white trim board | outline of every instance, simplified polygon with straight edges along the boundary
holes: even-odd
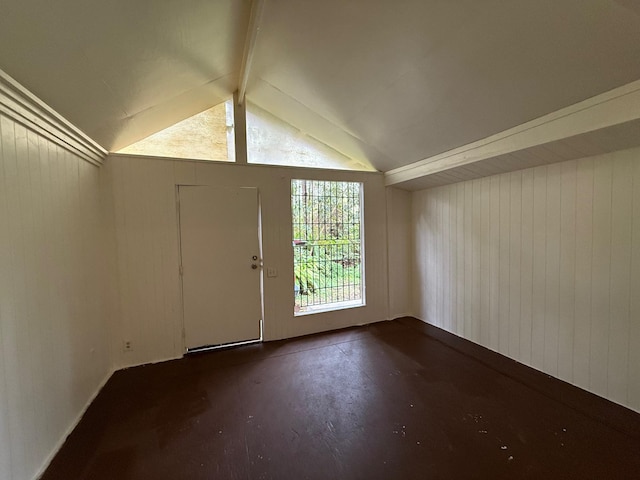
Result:
[[[640,80],[638,80],[515,127],[477,141],[387,172],[385,174],[385,186],[391,186],[465,166],[518,152],[526,151],[541,146],[579,136],[584,139],[602,130],[633,123],[640,119]],[[621,149],[629,148],[628,142],[621,142]],[[638,137],[629,129],[631,135]]]
[[[260,26],[265,0],[252,0],[251,5],[251,9],[249,23],[246,36],[238,84],[239,84],[237,99],[234,98],[234,102],[239,106],[243,105],[245,101],[245,97],[246,89],[248,84],[258,35],[260,31]]]
[[[56,112],[44,102],[30,92],[2,70],[0,70],[0,112],[15,121],[43,136],[86,161],[98,166],[102,164],[108,152],[102,147]]]

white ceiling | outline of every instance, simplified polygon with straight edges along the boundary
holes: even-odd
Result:
[[[227,99],[236,88],[250,8],[249,0],[55,0],[3,0],[0,4],[0,67],[108,150],[116,150]]]
[[[640,78],[640,2],[636,0],[322,0],[265,0],[246,94],[252,102],[350,157],[369,162],[382,171],[390,170],[481,139]],[[238,78],[250,11],[250,0],[66,0],[48,1],[2,0],[0,23],[0,67],[109,150],[116,150],[220,102],[238,88]]]

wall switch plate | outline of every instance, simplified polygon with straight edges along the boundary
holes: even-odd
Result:
[[[267,277],[274,278],[272,277],[277,277],[277,268],[273,267],[269,267],[268,269],[267,267]]]

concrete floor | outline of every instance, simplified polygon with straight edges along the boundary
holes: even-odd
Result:
[[[180,360],[125,370],[114,374],[42,478],[46,480],[101,479],[135,480],[140,479],[298,479],[623,479],[640,478],[640,415],[411,318],[358,328],[195,355]]]

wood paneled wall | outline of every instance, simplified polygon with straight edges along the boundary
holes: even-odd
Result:
[[[390,318],[397,318],[411,315],[411,267],[412,263],[411,246],[411,192],[392,187],[387,187],[387,217],[389,289],[389,306]]]
[[[267,340],[285,338],[388,319],[387,288],[386,204],[384,181],[382,174],[220,163],[111,155],[105,161],[105,169],[111,185],[117,244],[121,316],[114,329],[113,354],[119,367],[160,361],[182,356],[184,352],[182,336],[183,323],[179,271],[179,236],[176,203],[176,185],[253,186],[258,188],[261,200],[264,268],[277,267],[278,277],[264,279],[264,335]],[[366,306],[357,308],[297,317],[293,315],[293,271],[290,184],[291,178],[361,181],[364,185]],[[132,351],[124,353],[122,347],[124,338],[132,342]],[[242,301],[242,292],[240,288],[237,301]]]
[[[413,193],[413,234],[415,249],[413,304],[415,314],[424,320],[557,377],[640,412],[640,149],[633,149],[600,156],[533,168]]]
[[[0,115],[0,478],[14,480],[34,479],[69,432],[111,371],[107,325],[113,291],[108,265],[115,254],[104,250],[105,235],[99,169],[7,117]]]

